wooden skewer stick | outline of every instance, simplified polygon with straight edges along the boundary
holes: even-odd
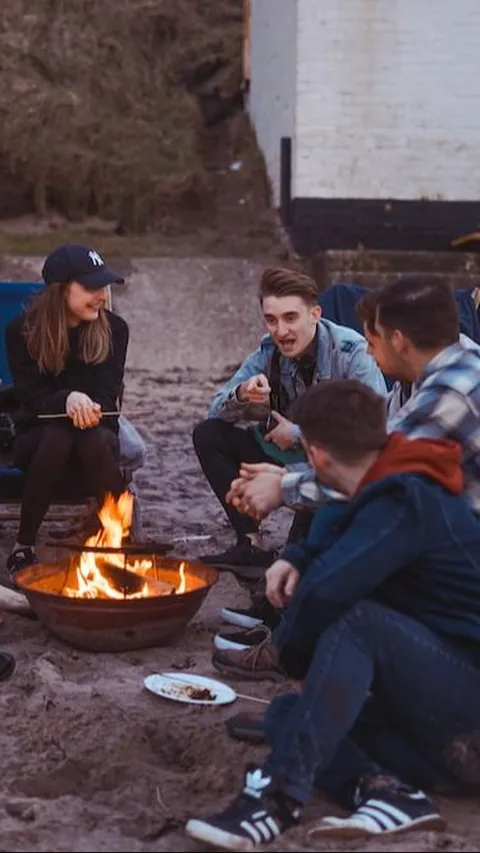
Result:
[[[143,416],[147,415],[152,414],[152,409],[144,412],[140,411],[131,412],[119,411],[114,411],[100,412],[100,417],[119,417],[123,415],[127,417],[134,417]],[[38,414],[37,417],[39,419],[63,419],[71,417],[65,412],[60,413],[48,414]]]
[[[49,414],[41,414],[37,415],[37,419],[57,419],[62,418],[62,419],[71,417],[65,412],[61,413]],[[109,412],[103,412],[99,413],[101,417],[108,416],[120,416],[121,412],[117,411],[113,411]]]
[[[265,705],[270,705],[270,701],[257,697],[254,697],[246,694],[242,694],[235,691],[238,698],[255,702]]]

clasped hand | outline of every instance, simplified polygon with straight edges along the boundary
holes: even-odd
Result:
[[[88,395],[81,392],[74,391],[69,394],[66,401],[66,413],[71,419],[75,427],[81,429],[86,429],[96,427],[100,423],[101,417],[101,406],[93,401]]]

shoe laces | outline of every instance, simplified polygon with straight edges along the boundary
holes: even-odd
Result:
[[[385,792],[408,793],[413,790],[411,787],[402,783],[393,777],[385,776],[378,776],[376,777],[362,777],[354,791],[353,797],[353,801],[356,807],[360,806],[369,799],[376,795],[380,795]]]
[[[267,626],[263,625],[252,629],[247,632],[249,634],[262,631],[265,635],[264,639],[260,643],[245,651],[244,656],[244,661],[247,663],[251,663],[252,670],[255,670],[261,655],[266,647],[272,643],[272,631]]]

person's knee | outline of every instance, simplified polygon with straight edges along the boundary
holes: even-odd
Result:
[[[112,431],[105,427],[96,427],[89,430],[82,431],[77,438],[76,450],[81,464],[86,472],[87,482],[94,485],[96,496],[102,498],[106,492],[111,492],[116,498],[125,490],[126,484],[118,460],[118,440],[116,434]]]
[[[118,456],[118,439],[115,433],[106,427],[99,426],[86,430],[78,430],[75,439],[76,445],[81,455],[86,453],[91,454],[103,454],[106,452],[111,452]]]
[[[215,418],[211,418],[203,421],[196,425],[193,431],[193,445],[198,456],[201,457],[204,453],[209,451],[224,440],[224,428],[225,424],[221,419]]]
[[[47,424],[44,429],[39,444],[38,449],[43,453],[47,454],[52,460],[56,459],[60,460],[61,458],[66,459],[70,454],[74,445],[75,436],[70,424],[63,426],[52,424]]]
[[[15,466],[24,472],[28,472],[33,464],[37,473],[40,468],[54,475],[66,465],[74,447],[74,431],[69,424],[48,424],[39,429],[34,429],[21,434],[15,439],[13,454],[13,461]]]
[[[384,623],[390,611],[381,604],[369,599],[362,599],[341,617],[341,621],[352,630],[356,630],[360,633],[364,633],[368,629],[378,625],[380,622]]]

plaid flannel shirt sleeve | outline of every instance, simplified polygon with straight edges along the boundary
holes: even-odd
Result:
[[[313,469],[307,467],[301,471],[290,471],[283,475],[281,487],[282,500],[285,505],[293,509],[303,508],[304,509],[315,509],[322,505],[322,497],[320,485],[317,481]]]
[[[466,456],[474,443],[480,451],[480,437],[478,426],[480,412],[471,397],[463,394],[461,388],[444,387],[434,385],[417,391],[413,397],[394,418],[389,419],[389,432],[400,431],[410,438],[427,438],[436,439],[449,438],[457,440],[462,446]]]
[[[321,507],[326,503],[333,500],[345,500],[344,496],[322,485],[316,477],[315,473],[309,465],[304,464],[293,466],[283,475],[281,488],[282,500],[285,505],[293,509],[315,510]]]
[[[480,399],[475,399],[476,394],[462,392],[461,383],[456,388],[448,387],[439,388],[431,387],[418,391],[415,395],[415,406],[411,408],[409,403],[391,425],[392,429],[402,431],[408,438],[438,439],[449,438],[458,442],[462,449],[465,484],[465,492],[472,510],[480,516],[480,467],[478,461],[480,457]]]

